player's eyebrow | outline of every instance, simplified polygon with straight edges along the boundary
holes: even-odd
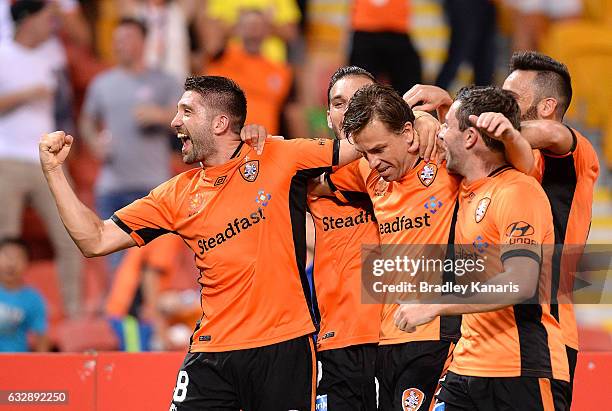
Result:
[[[386,144],[382,143],[380,143],[372,147],[368,150],[366,150],[372,152],[370,151],[380,150],[384,149],[386,146]]]
[[[189,110],[193,110],[193,108],[190,104],[183,102],[179,102],[178,104],[178,108],[189,109]]]
[[[340,95],[334,95],[331,99],[332,102],[340,100],[342,101],[346,100],[343,95],[339,94]]]

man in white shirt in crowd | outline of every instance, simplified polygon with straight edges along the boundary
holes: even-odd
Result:
[[[44,58],[39,48],[50,38],[53,26],[53,8],[44,1],[21,0],[11,5],[11,14],[15,27],[13,40],[5,40],[0,45],[0,237],[20,237],[23,211],[26,204],[31,204],[43,220],[54,248],[66,315],[73,317],[78,314],[80,307],[82,258],[64,229],[38,163],[37,146],[40,136],[55,128],[54,113],[54,95],[57,85],[54,61]]]

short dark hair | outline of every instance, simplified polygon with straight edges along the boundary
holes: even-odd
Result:
[[[130,17],[122,17],[119,21],[117,27],[118,27],[126,25],[131,25],[135,26],[141,31],[142,35],[142,36],[146,38],[148,30],[147,25],[142,21],[136,18]]]
[[[360,67],[356,66],[343,66],[336,70],[332,76],[331,76],[327,91],[327,98],[328,108],[331,102],[331,98],[330,94],[333,87],[338,81],[345,77],[352,76],[360,76],[365,77],[376,83],[375,77],[368,71]]]
[[[548,56],[538,52],[532,51],[515,52],[510,61],[510,71],[520,70],[537,72],[534,82],[537,88],[537,96],[539,100],[549,97],[553,97],[558,101],[557,114],[562,119],[570,104],[572,97],[572,92],[571,77],[568,69],[566,65]]]
[[[460,104],[457,110],[456,115],[459,125],[459,130],[464,131],[472,125],[469,119],[469,115],[479,115],[486,112],[497,112],[503,114],[517,130],[520,130],[520,110],[513,93],[494,86],[472,86],[462,88],[458,93],[456,99]],[[481,132],[485,144],[492,150],[500,152],[504,152],[504,146],[501,141],[491,138],[486,134]]]
[[[410,107],[392,87],[375,83],[373,84],[364,86],[357,91],[351,99],[349,103],[343,119],[342,128],[346,136],[358,133],[364,129],[372,120],[377,119],[383,123],[389,130],[397,134],[402,134],[406,122],[413,123],[415,118],[413,113]]]
[[[246,119],[247,109],[247,102],[246,97],[242,89],[232,80],[228,78],[219,76],[193,76],[187,78],[184,85],[185,91],[194,91],[200,94],[201,96],[208,105],[231,116],[231,123],[230,127],[232,131],[238,134],[244,125]]]
[[[11,245],[16,246],[24,250],[28,257],[30,256],[30,249],[28,245],[22,238],[14,237],[6,237],[0,239],[0,250],[1,250],[6,247]]]

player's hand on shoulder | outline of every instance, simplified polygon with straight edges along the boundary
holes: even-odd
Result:
[[[437,150],[437,135],[440,129],[440,123],[432,116],[424,112],[423,113],[419,113],[414,122],[416,146],[417,146],[419,156],[427,162],[436,158]],[[411,150],[415,146],[414,142]]]
[[[262,154],[266,138],[271,137],[268,133],[264,126],[256,124],[248,124],[243,127],[240,133],[241,140],[249,145],[256,150],[257,154]]]
[[[55,131],[55,132],[44,134],[39,142],[39,155],[41,164],[43,171],[48,172],[52,171],[61,167],[65,160],[72,146],[74,139],[71,135],[67,134],[63,131]]]
[[[413,110],[428,111],[436,110],[442,106],[450,106],[453,101],[447,91],[435,86],[418,84],[414,86],[403,95],[403,98]]]
[[[469,119],[472,124],[490,137],[503,142],[514,138],[521,137],[520,132],[516,130],[508,118],[503,115],[504,114],[493,112],[485,112],[478,116],[470,114]]]

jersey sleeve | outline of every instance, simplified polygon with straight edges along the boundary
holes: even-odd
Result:
[[[339,141],[323,138],[315,138],[313,139],[299,139],[287,140],[283,142],[285,150],[283,154],[287,157],[287,160],[291,161],[296,170],[304,172],[312,170],[311,177],[315,177],[327,171],[330,171],[332,167],[338,165],[340,148]]]
[[[345,203],[349,203],[357,201],[362,201],[366,196],[368,200],[366,180],[370,171],[368,166],[364,159],[359,159],[348,164],[336,170],[335,172],[326,174],[325,178],[330,188],[338,199]]]
[[[502,262],[509,258],[519,256],[529,257],[541,264],[542,256],[542,246],[550,241],[553,230],[553,224],[549,201],[540,186],[535,182],[518,182],[508,186],[498,195],[496,209],[496,218],[498,234],[500,239],[500,253]],[[530,205],[524,204],[527,198]]]
[[[174,226],[175,194],[174,185],[175,179],[172,179],[154,189],[146,196],[137,200],[123,208],[115,212],[111,218],[120,228],[131,236],[136,242],[138,246],[143,246],[161,235],[174,231]]]

